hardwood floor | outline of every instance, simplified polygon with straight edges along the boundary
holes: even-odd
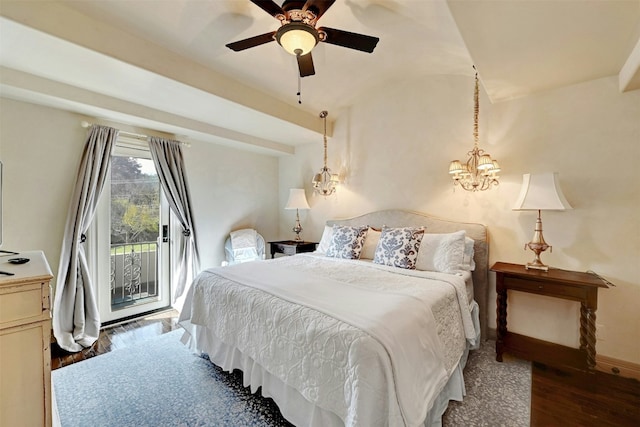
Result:
[[[538,363],[532,363],[531,410],[531,427],[579,426],[584,427],[607,427],[640,426],[640,381],[633,379],[621,377],[595,370],[586,372],[584,370],[558,369]]]
[[[51,351],[52,357],[52,370],[118,349],[126,347],[136,343],[141,339],[156,336],[180,328],[177,324],[178,312],[173,310],[157,313],[141,318],[117,325],[107,327],[101,331],[98,341],[90,348],[85,349],[77,353],[69,353],[59,348],[56,343],[52,343]]]

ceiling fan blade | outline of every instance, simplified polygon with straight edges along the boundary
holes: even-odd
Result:
[[[300,77],[304,77],[314,75],[315,71],[312,57],[311,52],[305,55],[298,55],[297,60],[299,69]]]
[[[324,42],[344,47],[362,51],[372,53],[376,46],[379,40],[379,38],[351,32],[325,27],[320,27],[317,31],[323,31],[326,35]]]
[[[285,15],[284,10],[277,4],[271,0],[249,0],[253,3],[274,17],[279,14]]]
[[[274,40],[275,31],[271,32],[238,41],[227,44],[225,46],[235,51],[241,51],[246,49],[264,44],[270,42]]]
[[[305,11],[310,10],[315,14],[318,20],[335,2],[335,0],[307,0],[302,10]]]

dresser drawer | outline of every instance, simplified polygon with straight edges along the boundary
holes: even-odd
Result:
[[[282,245],[280,249],[281,249],[283,254],[288,255],[295,255],[297,250],[296,246],[294,246]]]
[[[540,281],[529,279],[524,279],[516,277],[504,277],[504,286],[512,290],[521,291],[549,296],[558,297],[568,299],[582,300],[586,298],[586,292],[583,288],[570,286],[563,284],[558,284],[548,281]]]
[[[274,246],[275,251],[286,255],[294,255],[296,254],[298,250],[298,246],[294,244],[280,243],[275,243]]]
[[[0,327],[4,328],[26,323],[33,321],[39,321],[43,319],[43,315],[48,319],[48,304],[44,302],[49,296],[42,291],[49,286],[40,282],[17,286],[11,286],[0,289]]]

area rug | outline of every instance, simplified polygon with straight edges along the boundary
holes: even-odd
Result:
[[[277,427],[290,425],[282,416],[273,401],[251,393],[242,386],[242,378],[239,372],[225,373],[207,359],[192,353],[178,341],[182,333],[178,330],[142,342],[133,346],[121,349],[55,370],[52,375],[59,416],[62,427],[102,426],[107,427],[153,427],[166,426],[189,427],[220,426],[238,427],[261,426]],[[491,344],[489,343],[471,355],[465,374],[468,396],[462,404],[452,403],[443,420],[444,426],[527,426],[529,418],[530,371],[528,365],[521,362],[499,364],[492,360]]]
[[[514,358],[507,354],[503,355],[504,362],[496,362],[495,357],[495,341],[489,340],[482,343],[480,349],[470,352],[468,361],[464,371],[465,388],[467,394],[462,402],[451,401],[448,408],[443,417],[443,427],[528,427],[530,423],[531,377],[531,363]]]

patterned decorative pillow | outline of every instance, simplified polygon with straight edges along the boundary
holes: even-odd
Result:
[[[334,225],[331,243],[326,253],[326,256],[335,258],[354,259],[359,259],[368,230],[368,226],[356,227]]]
[[[424,227],[416,228],[407,227],[401,228],[393,228],[383,227],[379,242],[375,252],[374,263],[408,269],[415,269],[418,253],[422,239],[424,235]]]

